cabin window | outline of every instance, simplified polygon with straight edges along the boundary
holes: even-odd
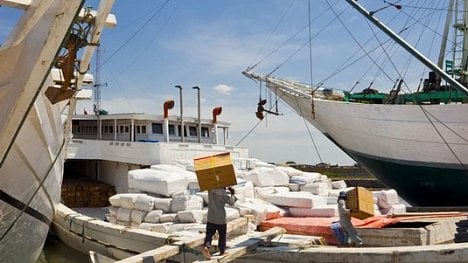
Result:
[[[124,126],[120,126],[120,127],[119,130],[120,128],[120,133],[124,133]]]
[[[189,132],[190,136],[197,136],[197,131],[196,127],[192,126],[189,127]]]
[[[104,133],[108,133],[108,126],[104,126]]]
[[[175,135],[175,125],[169,125],[169,134],[171,135]]]
[[[155,134],[163,134],[162,124],[160,123],[152,123],[152,133]]]
[[[139,134],[140,134],[140,126],[136,125],[138,126],[134,126],[136,127],[136,133]]]
[[[129,133],[129,126],[125,126],[125,133]]]
[[[181,132],[181,126],[180,125],[176,126],[178,127],[178,134],[180,137],[182,133]],[[186,126],[184,126],[184,137],[188,136],[187,135]]]
[[[113,126],[109,126],[109,133],[114,133]]]
[[[141,132],[142,134],[146,134],[146,126],[144,125],[142,126],[141,127]]]
[[[208,138],[209,136],[209,128],[207,127],[202,127],[201,130],[202,137],[204,137]]]

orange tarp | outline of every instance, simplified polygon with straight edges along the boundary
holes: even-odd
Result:
[[[261,232],[277,226],[284,228],[290,234],[295,234],[317,236],[324,237],[328,244],[338,244],[331,229],[331,224],[336,221],[340,221],[338,217],[327,218],[313,217],[282,217],[274,219],[268,220],[260,224],[259,229]],[[463,216],[463,213],[439,213],[431,215],[429,214],[423,215],[420,214],[412,216],[408,214],[404,216],[397,217],[375,216],[362,220],[356,218],[352,218],[352,224],[357,228],[381,228],[392,225],[403,220],[411,219],[411,220],[427,218],[435,218],[459,216]]]

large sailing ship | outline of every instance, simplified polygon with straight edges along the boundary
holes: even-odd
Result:
[[[444,5],[447,11],[447,20],[443,35],[443,39],[438,64],[434,63],[376,18],[376,11],[369,12],[355,0],[346,0],[351,6],[362,14],[372,23],[431,70],[428,75],[412,93],[404,93],[402,86],[405,82],[404,78],[397,79],[391,91],[387,93],[381,93],[374,89],[368,88],[358,93],[345,92],[339,95],[333,89],[322,89],[298,82],[285,80],[266,75],[255,74],[250,68],[242,73],[247,77],[264,83],[281,100],[288,104],[298,114],[308,121],[362,166],[388,186],[397,189],[401,196],[412,205],[421,206],[468,206],[468,91],[467,87],[468,65],[468,22],[467,1],[449,1]],[[458,60],[444,60],[446,41],[449,37],[449,24],[454,21],[455,37],[461,40],[453,45],[462,52]],[[384,0],[383,4],[401,9],[404,2],[390,3]],[[453,15],[460,8],[461,18]]]
[[[87,78],[85,74],[95,46],[99,41],[100,35],[114,1],[103,1],[97,12],[82,8],[84,1],[78,0],[42,0],[24,1],[6,0],[0,2],[1,8],[16,8],[23,10],[20,18],[6,40],[0,47],[0,212],[0,262],[36,262],[42,250],[55,210],[56,205],[60,203],[60,191],[62,180],[63,166],[71,120],[71,114],[74,110],[74,98]],[[78,53],[79,48],[84,48],[82,53]]]

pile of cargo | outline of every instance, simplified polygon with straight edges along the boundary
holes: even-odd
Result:
[[[75,179],[73,180],[64,180],[61,189],[61,195],[63,203],[67,206],[72,208],[77,207],[104,207],[109,205],[108,199],[115,194],[115,187],[103,183],[87,180]]]
[[[338,217],[337,206],[337,199],[340,191],[348,192],[348,206],[352,211],[352,216],[361,219],[375,215],[385,214],[404,213],[406,208],[399,201],[399,197],[395,190],[369,191],[363,188],[347,187],[344,181],[332,181],[324,175],[311,172],[305,172],[289,167],[279,167],[253,159],[235,160],[231,163],[214,159],[196,164],[154,165],[147,169],[134,170],[129,172],[129,188],[132,193],[115,195],[109,199],[112,206],[109,208],[110,222],[131,227],[138,227],[158,232],[171,233],[175,231],[203,231],[207,213],[208,193],[202,190],[230,185],[234,179],[235,194],[237,201],[233,207],[226,207],[228,221],[243,216],[247,216],[252,219],[250,228],[254,229],[266,220],[282,217],[309,217],[334,218]],[[200,178],[204,176],[209,178]]]

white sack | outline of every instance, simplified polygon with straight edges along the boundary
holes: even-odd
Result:
[[[290,190],[288,186],[276,186],[278,187],[274,187],[274,193],[285,192],[289,192]]]
[[[187,189],[188,181],[184,176],[178,173],[169,171],[164,171],[153,169],[140,169],[136,170],[132,170],[128,172],[128,179],[129,187],[169,197],[173,194],[179,192],[183,192]]]
[[[290,190],[291,191],[300,191],[300,186],[302,185],[295,183],[289,183],[288,187]]]
[[[123,221],[130,222],[131,220],[131,209],[123,208],[122,207],[118,209],[117,215],[116,217],[118,221]]]
[[[179,222],[184,223],[199,223],[203,222],[203,219],[206,214],[207,214],[207,210],[191,210],[187,211],[181,211],[177,212],[177,215]]]
[[[173,199],[171,205],[171,212],[178,213],[176,212],[187,210],[201,210],[203,207],[203,200],[200,196],[194,195],[175,195],[177,196],[173,196]]]
[[[118,211],[119,207],[111,206],[107,208],[109,209],[108,210],[111,216],[116,216]]]
[[[328,196],[328,184],[323,182],[313,182],[315,183],[310,183],[303,185],[301,185],[300,190],[305,192],[309,192],[315,195],[323,195]]]
[[[135,209],[131,211],[131,221],[139,224],[143,222],[148,212],[147,211],[143,211]]]
[[[289,176],[289,177],[294,176],[298,176],[303,175],[304,172],[300,170],[296,169],[292,167],[288,167],[278,166],[277,168]]]
[[[307,208],[293,207],[289,208],[289,211],[292,217],[334,217],[338,216],[338,212],[337,205],[325,205],[327,206],[312,208]]]
[[[112,215],[109,217],[109,222],[113,224],[117,224],[117,220],[116,216]]]
[[[401,214],[406,213],[406,206],[403,204],[393,204],[387,209],[380,209],[381,213],[384,214],[390,215],[395,214]]]
[[[172,198],[154,198],[154,209],[157,210],[161,210],[166,213],[169,212],[170,212],[171,202],[172,204]]]
[[[134,203],[134,209],[138,209],[139,210],[148,212],[154,209],[154,197],[146,195],[141,195],[137,197]]]
[[[245,179],[252,182],[256,186],[262,187],[267,186],[287,186],[289,183],[289,179],[288,175],[283,172],[276,167],[272,166],[273,167],[258,167],[250,171],[246,172]]]
[[[145,195],[146,194],[134,193],[120,193],[122,194],[117,194],[110,197],[109,196],[109,201],[111,205],[117,207],[121,207],[129,209],[133,209],[135,200],[141,195]]]
[[[159,218],[159,222],[163,223],[168,222],[178,222],[177,214],[175,213],[168,213],[166,214],[162,214]]]
[[[249,209],[254,217],[254,223],[257,225],[261,224],[266,218],[267,211],[267,207],[265,205],[261,204],[256,204],[250,201],[251,200],[256,200],[254,199],[250,199],[250,200],[242,202],[236,202],[235,206],[244,209]]]
[[[313,195],[309,192],[288,192],[284,193],[276,193],[268,196],[267,201],[273,204],[281,206],[296,207],[303,207],[307,208],[318,207],[326,205],[327,201],[327,197],[323,196]]]
[[[331,182],[333,190],[334,189],[345,189],[347,186],[345,181],[344,180],[340,180],[338,181],[333,181]]]
[[[301,174],[303,175],[294,175],[290,177],[290,183],[294,183],[303,185],[304,184],[312,183],[318,180],[320,180],[322,175],[320,173],[310,172],[305,172]]]
[[[160,221],[160,219],[159,219],[162,215],[163,214],[162,210],[153,210],[149,212],[145,215],[144,222],[153,223],[159,223]]]
[[[392,189],[388,189],[390,190],[386,190],[376,191],[374,195],[375,196],[378,198],[377,204],[378,204],[380,208],[389,209],[390,209],[391,205],[395,204],[399,204],[399,198],[397,193],[396,190]]]
[[[274,187],[255,187],[255,198],[265,200],[268,198],[266,197],[274,193],[275,191]]]
[[[254,198],[255,196],[255,192],[253,183],[249,181],[246,181],[244,184],[240,185],[239,184],[233,187],[236,195],[241,195],[246,198]]]

